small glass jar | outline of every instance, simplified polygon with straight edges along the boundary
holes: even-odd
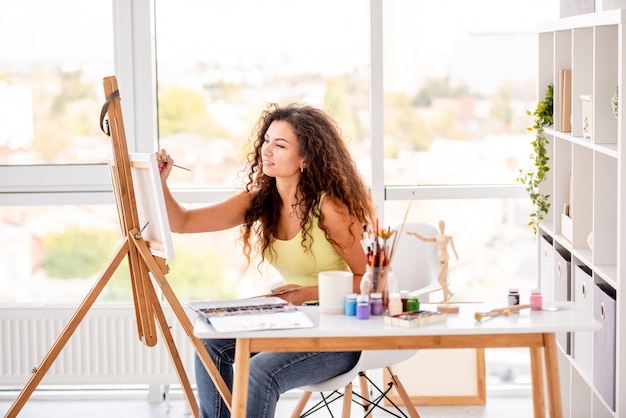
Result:
[[[344,305],[344,314],[348,316],[354,316],[356,315],[356,311],[357,297],[356,293],[351,293],[347,295],[346,296],[346,297]]]
[[[402,290],[401,292],[400,290],[400,297],[402,305],[402,311],[405,312],[408,310],[407,307],[410,291],[406,290]]]
[[[390,293],[389,298],[388,315],[391,316],[399,315],[403,312],[403,308],[401,298],[399,293]]]
[[[390,266],[384,268],[385,280],[385,285],[383,291],[383,299],[386,308],[388,305],[388,295],[391,293],[399,293],[400,290],[397,276],[394,273]]]
[[[377,292],[373,292],[371,295],[371,315],[374,316],[378,316],[383,314],[383,302],[382,293]]]
[[[519,291],[517,288],[510,288],[508,293],[507,302],[508,306],[520,305],[520,300]]]
[[[366,320],[370,318],[370,306],[369,299],[368,295],[359,294],[357,297],[356,314],[357,319]]]
[[[407,312],[415,312],[419,311],[420,307],[420,302],[418,297],[410,297],[407,302]]]
[[[383,310],[387,309],[388,303],[388,294],[391,292],[399,292],[398,286],[399,287],[397,278],[394,274],[392,268],[389,266],[381,266],[383,267],[367,265],[366,267],[366,271],[361,280],[361,294],[367,293],[369,295],[373,292],[380,293],[382,294],[383,306]]]
[[[537,288],[531,290],[530,303],[530,309],[534,311],[538,311],[542,310],[542,296],[541,289]]]

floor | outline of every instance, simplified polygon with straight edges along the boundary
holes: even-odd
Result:
[[[66,391],[38,391],[32,395],[19,414],[19,418],[83,418],[87,416],[91,418],[129,417],[138,418],[191,418],[182,394],[178,392],[171,393],[166,401],[152,403],[148,402],[148,392],[144,390],[100,391],[73,391],[72,396]],[[532,416],[532,402],[529,391],[515,394],[492,393],[488,392],[486,406],[419,406],[417,410],[422,418],[503,418],[527,418]],[[283,395],[277,406],[276,418],[289,417],[299,397],[300,392],[294,391]],[[5,416],[19,392],[13,391],[0,391],[0,413]],[[340,417],[341,401],[331,405],[333,416]],[[352,417],[363,417],[362,408],[353,403]],[[384,412],[375,412],[372,417],[389,417],[394,416]],[[331,415],[318,411],[310,417],[330,417]],[[311,397],[309,405],[320,399]]]

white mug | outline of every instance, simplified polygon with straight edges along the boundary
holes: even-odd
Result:
[[[318,273],[319,301],[319,307],[320,313],[329,314],[344,314],[344,304],[346,295],[353,292],[353,273],[348,271],[327,271]]]

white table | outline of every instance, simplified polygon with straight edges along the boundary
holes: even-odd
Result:
[[[319,314],[317,307],[301,307],[315,323],[315,328],[303,329],[217,333],[205,321],[197,320],[194,331],[198,338],[233,338],[237,339],[235,358],[236,365],[233,386],[231,413],[233,418],[245,418],[246,409],[250,352],[351,351],[385,349],[495,348],[528,347],[530,352],[534,418],[541,418],[545,416],[543,367],[541,355],[543,350],[548,398],[551,417],[562,418],[562,410],[555,332],[592,331],[600,328],[600,322],[572,304],[563,305],[563,309],[556,311],[534,311],[526,310],[478,322],[474,318],[474,313],[487,311],[497,306],[477,304],[460,304],[460,313],[450,314],[445,322],[414,328],[403,328],[384,324],[383,317],[373,317],[368,320],[358,320],[354,317]],[[422,309],[435,309],[426,304]]]

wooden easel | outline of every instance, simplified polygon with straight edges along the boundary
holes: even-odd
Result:
[[[7,413],[6,418],[16,417],[73,333],[81,322],[124,258],[128,256],[139,339],[148,346],[155,346],[157,342],[155,319],[161,331],[193,417],[199,417],[199,408],[151,279],[151,274],[165,296],[177,318],[193,345],[195,350],[224,400],[230,410],[232,401],[231,393],[202,343],[193,333],[193,326],[165,277],[168,270],[164,259],[153,255],[146,241],[142,240],[129,161],[116,76],[110,76],[103,79],[106,101],[102,110],[100,124],[104,132],[112,138],[114,163],[111,167],[113,186],[123,237],[118,249],[106,268],[70,320],[39,366],[33,370],[33,374]],[[104,128],[107,112],[109,129]]]

